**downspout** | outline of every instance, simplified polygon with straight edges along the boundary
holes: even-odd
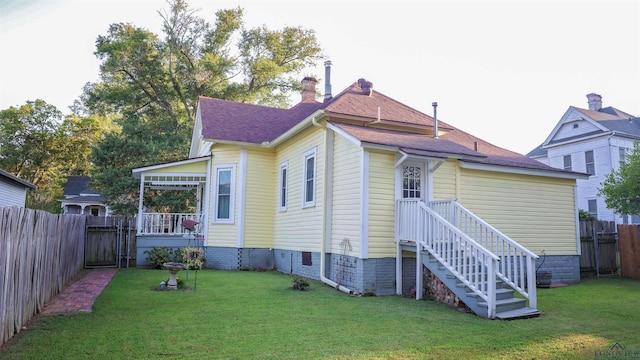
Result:
[[[329,145],[331,145],[331,152],[333,152],[333,141],[330,142],[326,126],[321,125],[317,121],[322,115],[313,116],[312,121],[313,126],[320,128],[325,132],[325,149],[324,170],[325,186],[323,186],[323,195],[325,211],[324,212],[322,222],[322,237],[320,253],[320,280],[324,283],[336,289],[349,294],[354,294],[354,291],[339,284],[325,276],[326,262],[325,248],[331,233],[331,213],[332,204],[331,191],[327,191],[332,188],[332,171],[333,157],[329,157]]]

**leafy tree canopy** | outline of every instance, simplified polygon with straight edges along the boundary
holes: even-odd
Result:
[[[618,214],[631,214],[640,215],[640,144],[636,142],[632,151],[628,154],[618,170],[612,170],[601,184],[599,190],[600,195],[604,196],[607,207],[614,210]]]
[[[138,183],[131,178],[131,168],[186,158],[199,95],[235,101],[285,107],[292,92],[300,90],[300,72],[313,65],[321,58],[321,50],[313,31],[297,27],[288,27],[278,30],[270,30],[264,26],[251,29],[244,28],[242,8],[218,10],[211,23],[190,8],[185,0],[171,0],[168,11],[159,11],[163,24],[161,36],[131,24],[112,24],[106,35],[97,37],[95,54],[101,61],[100,82],[87,84],[81,100],[83,109],[92,114],[118,114],[119,131],[109,134],[94,150],[91,158],[95,167],[94,186],[100,190],[115,213],[133,214],[137,211]],[[163,206],[161,199],[154,196],[153,200],[161,207],[175,202],[169,199]]]
[[[42,100],[34,100],[20,106],[0,111],[0,168],[38,186],[37,190],[28,192],[27,207],[56,212],[60,212],[60,204],[56,201],[62,197],[64,183],[68,175],[87,175],[90,170],[89,157],[92,145],[98,142],[104,130],[108,128],[109,121],[98,116],[90,117],[69,116],[64,117],[58,109]]]

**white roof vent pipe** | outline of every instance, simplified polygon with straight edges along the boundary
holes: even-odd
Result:
[[[437,110],[437,106],[438,106],[437,102],[432,102],[433,110],[434,128],[434,132],[433,137],[437,139],[438,137],[438,129]]]
[[[332,98],[331,79],[330,80],[331,74],[331,69],[332,61],[328,60],[324,62],[325,68],[325,89],[324,100],[325,102]]]

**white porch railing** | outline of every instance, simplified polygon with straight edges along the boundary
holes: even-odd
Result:
[[[488,303],[488,318],[494,318],[496,314],[496,271],[499,266],[499,258],[433,210],[427,207],[425,203],[418,200],[407,199],[397,201],[396,212],[396,234],[398,241],[415,241],[417,254],[425,249],[472,291]]]
[[[537,308],[536,281],[536,267],[535,263],[538,256],[487,223],[465,208],[454,200],[431,201],[428,205],[449,222],[487,249],[500,258],[499,268],[495,270],[498,277],[529,300],[529,307]]]
[[[202,215],[193,213],[142,213],[141,219],[138,225],[138,234],[143,235],[178,235],[188,233],[188,231],[184,228],[181,225],[184,220],[193,220],[199,223],[196,227],[196,232],[200,232],[202,220]]]

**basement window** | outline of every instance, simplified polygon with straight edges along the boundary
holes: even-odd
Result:
[[[308,266],[312,266],[312,257],[311,252],[302,252],[302,265]]]

